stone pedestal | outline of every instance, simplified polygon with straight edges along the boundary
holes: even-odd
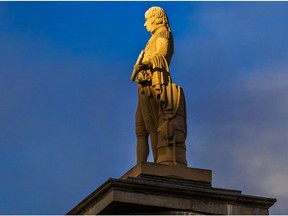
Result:
[[[248,214],[252,215],[257,214],[269,214],[269,209],[276,201],[276,199],[247,195],[242,194],[240,190],[234,190],[211,187],[212,178],[212,174],[210,170],[198,169],[181,166],[164,165],[151,163],[143,163],[134,167],[125,174],[119,179],[110,179],[103,184],[70,211],[66,214],[90,215],[88,214],[127,214],[155,214],[163,214],[167,215],[174,214],[229,214]]]

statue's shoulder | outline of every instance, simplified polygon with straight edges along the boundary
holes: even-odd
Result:
[[[157,38],[165,38],[169,39],[172,38],[172,33],[171,32],[167,30],[164,30],[162,31],[157,34]]]

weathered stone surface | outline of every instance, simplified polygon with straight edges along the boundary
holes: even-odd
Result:
[[[125,174],[119,179],[110,179],[102,185],[71,210],[67,214],[76,214],[80,215],[85,214],[160,214],[225,214],[263,214],[261,215],[269,214],[269,209],[276,201],[276,199],[255,196],[245,195],[238,190],[215,188],[205,181],[198,181],[183,179],[172,177],[165,177],[157,174],[153,175],[149,172],[145,174],[145,167],[142,172],[138,175],[139,172],[135,172],[137,177],[131,177],[133,172],[129,171],[130,176]]]
[[[178,165],[174,166],[145,162],[140,163],[142,164],[138,164],[131,169],[120,178],[122,179],[126,179],[129,177],[137,177],[141,175],[152,175],[162,177],[169,177],[188,180],[197,181],[208,183],[212,183],[212,172],[211,170],[195,168],[191,168],[184,166]]]

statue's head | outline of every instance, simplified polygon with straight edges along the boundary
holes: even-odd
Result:
[[[169,31],[170,31],[170,28],[168,18],[165,12],[161,7],[154,6],[150,8],[145,12],[145,19],[146,21],[144,25],[146,28],[148,32],[153,33],[154,30],[160,25],[166,26]]]

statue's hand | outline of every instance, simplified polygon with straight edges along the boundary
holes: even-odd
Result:
[[[145,80],[145,75],[146,71],[140,69],[142,68],[141,67],[137,68],[137,69],[141,70],[138,72],[138,75],[136,81],[136,82],[140,84],[141,83],[143,83],[146,79]]]
[[[144,61],[146,62],[142,62],[142,68],[143,70],[147,70],[152,68],[152,64],[148,61]]]
[[[134,65],[134,69],[137,71],[146,70],[150,69],[152,66],[150,62],[146,61],[147,62],[141,62],[143,63]]]
[[[141,69],[142,65],[136,64],[135,66],[134,64],[134,70],[136,71],[138,71],[143,70]]]
[[[150,73],[146,70],[142,70],[138,73],[137,82],[141,84],[146,84],[152,80],[152,78],[151,73]]]

